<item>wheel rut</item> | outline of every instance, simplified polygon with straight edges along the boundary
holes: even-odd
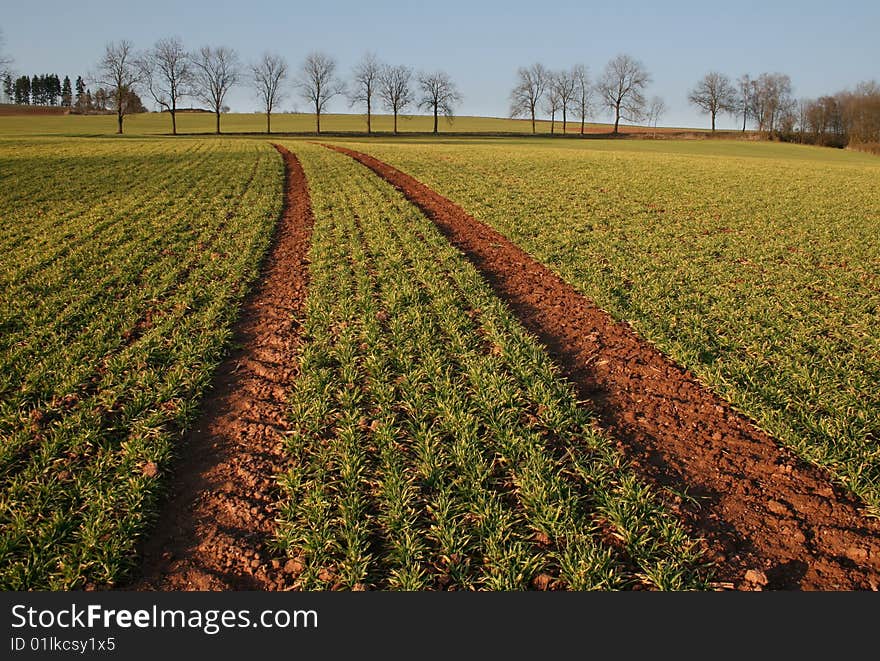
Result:
[[[286,403],[290,385],[295,376],[298,322],[303,310],[308,283],[307,255],[313,221],[305,173],[296,157],[284,148],[275,144],[285,163],[285,200],[281,218],[262,270],[260,279],[246,301],[234,330],[233,350],[217,369],[212,388],[202,403],[200,415],[184,443],[171,486],[171,495],[150,538],[143,545],[142,577],[129,588],[137,590],[279,590],[292,588],[295,574],[283,557],[274,557],[270,546],[280,494],[273,478],[285,468],[283,433],[287,429]]]

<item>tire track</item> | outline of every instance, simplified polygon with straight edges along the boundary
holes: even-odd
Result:
[[[274,530],[275,508],[282,497],[273,478],[285,468],[286,456],[281,435],[287,428],[287,395],[295,370],[299,318],[304,306],[308,281],[307,255],[313,221],[305,173],[296,157],[285,148],[275,145],[285,162],[285,206],[259,282],[245,304],[233,335],[237,348],[219,365],[212,389],[203,402],[200,415],[184,445],[171,486],[172,495],[151,538],[145,542],[142,578],[131,587],[137,590],[278,590],[291,588],[295,577],[294,569],[281,556],[273,557],[269,546]]]

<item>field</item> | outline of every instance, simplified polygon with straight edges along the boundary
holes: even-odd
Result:
[[[2,144],[2,221],[0,245],[4,255],[0,272],[0,436],[0,583],[5,588],[63,588],[112,582],[131,567],[135,544],[155,514],[173,453],[228,342],[231,324],[267,244],[280,207],[280,165],[269,145],[241,142],[88,142],[13,140]]]
[[[407,171],[506,235],[618,318],[629,321],[643,335],[809,461],[822,465],[880,513],[880,335],[876,317],[880,300],[880,244],[876,241],[880,213],[880,163],[867,156],[780,144],[632,143],[611,146],[607,152],[579,142],[560,148],[493,143],[480,145],[351,144]]]
[[[598,305],[638,348],[640,370],[659,365],[679,389],[668,404],[698,411],[692,433],[695,456],[704,442],[744,458],[735,470],[725,459],[711,469],[747,486],[752,519],[776,518],[777,528],[743,525],[709,491],[689,488],[686,470],[674,477],[675,449],[659,462],[606,415],[623,400],[584,388],[583,371],[608,369],[634,389],[635,411],[617,411],[652,429],[638,409],[640,376],[604,350],[612,339],[567,325],[573,311],[555,310],[564,337],[590,336],[600,352],[581,365],[550,342],[505,287],[505,277],[477,249],[465,246],[412,191],[346,156],[304,139],[281,139],[305,171],[303,182],[265,138],[163,138],[162,116],[132,117],[126,140],[84,136],[111,132],[113,117],[0,117],[0,247],[5,252],[0,277],[0,435],[0,584],[5,589],[107,587],[138,580],[140,552],[162,512],[185,511],[171,482],[198,482],[205,492],[242,491],[239,539],[249,552],[213,558],[216,573],[268,577],[259,589],[680,589],[781,587],[864,588],[880,576],[876,515],[880,513],[880,335],[876,321],[880,292],[880,163],[870,155],[785,145],[711,141],[588,141],[499,138],[329,140],[393,165],[452,202],[460,224],[479,221],[501,233],[482,242],[487,254],[525,250],[521,270],[549,282],[551,271],[579,306]],[[257,367],[291,375],[279,405],[284,424],[252,422],[277,445],[283,465],[267,488],[231,481],[220,449],[211,477],[186,475],[188,446],[208,391],[234,388],[235,380],[214,378],[224,356],[255,357],[259,349],[234,325],[249,291],[268,277],[262,267],[288,239],[272,235],[299,184],[311,217],[304,308],[294,314],[295,349]],[[230,116],[224,130],[258,130],[254,116]],[[308,130],[309,117],[278,118],[278,131]],[[786,446],[761,473],[760,446]],[[183,118],[182,132],[206,129],[211,117]],[[267,538],[253,541],[253,518],[267,522]],[[764,543],[778,537],[789,545],[775,557]],[[749,418],[770,436],[748,432]]]
[[[31,116],[34,109],[28,108],[29,114],[5,114],[0,108],[0,135],[18,135],[22,134],[84,136],[110,136],[116,133],[116,115],[54,115],[50,113],[39,117]],[[456,117],[452,123],[442,119],[438,129],[442,133],[531,133],[531,121],[518,119],[475,117]],[[160,113],[148,113],[128,116],[125,120],[125,133],[135,135],[165,135],[171,132],[170,116]],[[266,123],[265,115],[257,113],[233,113],[223,115],[221,128],[224,133],[261,133],[265,131]],[[310,133],[315,131],[314,116],[306,113],[272,113],[272,133]],[[179,134],[213,134],[215,130],[215,116],[211,113],[179,112],[177,120]],[[322,114],[322,131],[327,132],[366,132],[366,117],[358,115]],[[421,115],[403,116],[399,118],[398,128],[401,133],[430,133],[433,128],[433,118]],[[373,131],[391,133],[393,129],[393,117],[377,113],[373,118]],[[612,126],[605,124],[588,123],[585,131],[592,133],[610,133]],[[537,133],[550,133],[550,121],[536,121]],[[645,127],[621,125],[621,131],[641,133],[649,130]],[[569,122],[568,134],[579,133],[579,124]],[[555,132],[561,133],[561,122],[557,122]],[[672,129],[658,128],[659,135]],[[16,106],[4,106],[7,110]]]

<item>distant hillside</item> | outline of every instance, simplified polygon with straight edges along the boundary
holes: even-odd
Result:
[[[0,135],[37,135],[54,134],[77,135],[116,135],[116,115],[89,115],[67,114],[65,109],[56,107],[0,105]],[[530,120],[491,117],[460,116],[452,122],[440,121],[440,135],[526,136],[531,134]],[[713,135],[707,130],[688,128],[630,126],[620,125],[621,138],[749,138],[738,132],[720,131]],[[171,123],[167,112],[151,112],[131,115],[125,118],[124,130],[126,135],[170,135]],[[178,109],[178,133],[193,135],[213,134],[215,126],[214,114],[197,108]],[[222,131],[227,134],[262,134],[266,124],[265,115],[258,113],[229,113],[222,115]],[[322,131],[328,134],[342,134],[363,135],[367,126],[363,114],[334,114],[322,115]],[[272,113],[272,133],[311,134],[315,126],[314,115],[305,113]],[[426,135],[433,129],[433,118],[427,115],[400,116],[398,124],[401,135]],[[389,115],[374,115],[372,125],[375,133],[389,135],[394,123]],[[611,133],[612,125],[592,122],[585,125],[585,133],[590,137],[606,137]],[[551,123],[543,119],[536,121],[537,135],[548,136]],[[580,123],[568,121],[566,134],[574,138],[580,131]],[[562,122],[556,121],[553,132],[558,136],[562,133]]]
[[[70,111],[68,108],[57,106],[39,106],[11,104],[0,104],[0,115],[7,116],[50,115],[68,115]]]

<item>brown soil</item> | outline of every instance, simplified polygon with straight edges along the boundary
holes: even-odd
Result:
[[[801,461],[752,423],[639,336],[627,324],[617,322],[572,287],[511,242],[413,178],[372,157],[340,147],[326,145],[361,162],[397,188],[432,219],[451,242],[466,255],[530,331],[546,345],[597,415],[599,424],[614,436],[640,473],[656,484],[691,495],[675,505],[692,534],[705,539],[707,557],[716,563],[719,586],[743,589],[808,589],[831,590],[877,589],[880,578],[880,521],[863,516],[857,498],[832,484],[827,473]]]
[[[295,156],[280,146],[275,146],[284,158],[286,173],[285,208],[257,288],[247,300],[234,333],[236,348],[218,368],[212,389],[204,401],[201,414],[183,448],[172,485],[172,495],[151,538],[145,543],[142,579],[131,587],[138,590],[277,590],[291,587],[295,577],[293,568],[269,549],[279,493],[273,477],[285,468],[285,454],[281,434],[287,429],[286,404],[288,388],[294,376],[298,329],[295,319],[302,313],[308,280],[306,257],[313,223],[305,174]]]
[[[66,107],[53,106],[20,105],[16,104],[0,104],[0,116],[23,116],[46,115],[66,115],[71,112]]]

